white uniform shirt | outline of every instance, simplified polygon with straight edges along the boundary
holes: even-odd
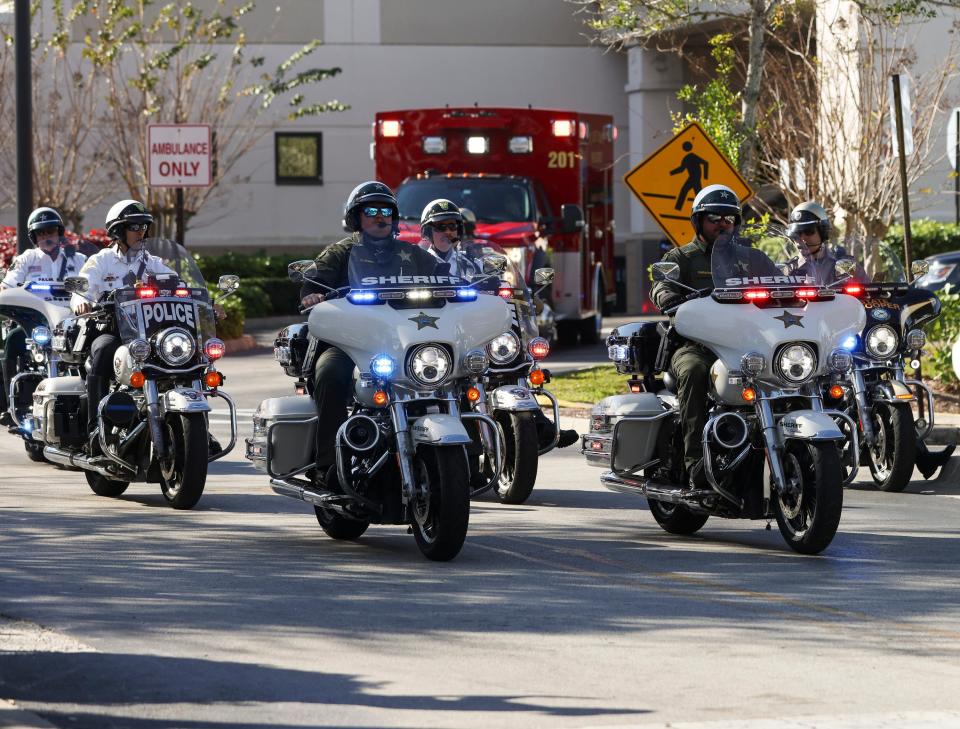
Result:
[[[120,252],[117,245],[112,245],[90,257],[78,274],[88,279],[89,288],[85,295],[96,302],[102,293],[131,285],[146,274],[175,273],[166,266],[161,258],[151,255],[144,250],[130,260]],[[75,293],[70,304],[74,309],[87,300]]]
[[[449,275],[458,277],[469,281],[479,276],[481,272],[481,268],[476,261],[470,258],[457,248],[452,248],[444,254],[431,245],[428,250],[434,257],[448,264],[449,268]]]
[[[0,288],[5,288],[18,286],[35,281],[52,281],[78,275],[86,260],[86,256],[76,252],[72,257],[68,257],[61,251],[55,260],[38,248],[31,248],[16,257],[1,284]],[[66,260],[66,267],[62,266]]]

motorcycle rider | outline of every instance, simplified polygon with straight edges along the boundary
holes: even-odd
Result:
[[[481,274],[481,270],[476,261],[460,250],[460,244],[465,234],[465,221],[460,208],[450,200],[437,199],[428,203],[423,210],[420,222],[422,239],[427,243],[429,253],[449,265],[451,274],[469,280]]]
[[[28,238],[35,247],[17,256],[0,284],[0,290],[23,285],[36,281],[61,281],[68,276],[76,275],[86,260],[86,256],[77,253],[74,247],[67,244],[64,237],[65,229],[62,217],[54,208],[40,207],[31,212],[27,222]],[[2,363],[2,381],[0,385],[0,424],[11,425],[12,419],[8,412],[8,384],[16,373],[18,358],[26,353],[26,332],[19,325],[8,332],[4,343]]]
[[[144,248],[144,240],[154,220],[142,203],[131,199],[125,199],[112,206],[107,214],[105,225],[108,234],[115,243],[89,258],[78,274],[90,283],[85,297],[75,293],[71,303],[75,315],[87,314],[102,294],[118,288],[132,285],[146,274],[174,273],[159,257],[149,254]],[[97,405],[106,393],[108,383],[113,374],[113,356],[122,342],[116,333],[100,333],[91,345],[90,358],[92,363],[86,378],[88,410],[88,428],[92,448],[98,448],[99,442],[93,433],[98,423]]]
[[[352,235],[324,249],[315,259],[317,273],[312,277],[331,289],[349,286],[349,265],[352,256],[372,270],[382,269],[388,275],[400,270],[411,275],[447,275],[448,266],[420,247],[398,240],[399,214],[396,197],[388,186],[378,181],[367,181],[354,188],[344,204],[344,226]],[[335,462],[335,438],[340,425],[346,420],[355,364],[343,350],[311,339],[305,361],[305,368],[315,361],[313,378],[308,383],[318,412],[316,468],[316,476],[322,481],[327,471]],[[305,280],[301,289],[301,304],[304,309],[322,303],[328,290],[310,280]]]
[[[663,256],[662,261],[676,263],[679,267],[679,282],[707,293],[714,289],[711,255],[715,243],[719,240],[729,241],[738,231],[742,221],[742,211],[738,197],[728,186],[716,184],[702,189],[694,199],[691,216],[696,237],[686,245],[669,251]],[[716,355],[706,347],[696,342],[684,341],[672,355],[670,370],[676,381],[679,413],[681,419],[684,445],[684,462],[692,488],[705,488],[708,484],[703,467],[702,433],[707,419],[706,413],[710,368],[716,360]],[[661,311],[667,311],[682,303],[690,292],[667,280],[654,283],[650,297]],[[743,246],[743,254],[751,258],[762,255],[759,251]],[[770,275],[780,275],[779,271],[773,268]],[[750,270],[759,270],[757,263]]]

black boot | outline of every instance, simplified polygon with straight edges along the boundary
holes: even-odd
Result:
[[[106,394],[107,386],[106,378],[92,375],[88,375],[86,379],[87,399],[87,433],[89,440],[89,452],[91,456],[101,455],[98,435],[94,435],[99,426],[98,411],[100,402]]]
[[[564,448],[574,444],[579,440],[579,434],[574,429],[561,429],[557,446],[559,448]]]
[[[915,465],[925,479],[930,479],[937,471],[941,467],[947,463],[955,450],[956,444],[951,444],[942,450],[937,452],[931,452],[923,441],[918,440],[916,448]]]
[[[9,384],[16,373],[16,365],[15,361],[4,359],[0,362],[0,370],[2,370],[2,381],[0,389],[0,425],[9,426],[13,426],[13,419],[9,412],[9,405],[8,396]]]

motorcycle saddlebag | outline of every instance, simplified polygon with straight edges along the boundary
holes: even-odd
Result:
[[[584,454],[589,464],[611,468],[616,471],[623,471],[648,462],[653,458],[660,426],[666,421],[666,417],[655,418],[667,412],[654,393],[631,393],[608,397],[596,404],[591,413],[590,433],[584,437]],[[617,436],[616,463],[611,461],[614,432]]]
[[[308,337],[309,331],[306,322],[290,325],[281,330],[275,340],[274,355],[283,368],[285,373],[289,376],[298,378],[304,376],[304,361],[309,342]]]
[[[39,385],[34,395],[34,416],[39,415],[45,441],[52,445],[71,447],[80,447],[86,442],[86,390],[84,380],[79,377],[48,378]]]
[[[246,440],[246,457],[256,468],[266,471],[268,451],[270,459],[270,472],[279,475],[290,474],[314,463],[317,420],[316,406],[310,396],[288,396],[268,399],[262,402],[253,416],[253,436]],[[269,433],[269,449],[267,439]]]

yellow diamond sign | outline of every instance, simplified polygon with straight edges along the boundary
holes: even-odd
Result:
[[[741,203],[753,196],[753,190],[697,123],[693,122],[624,176],[624,181],[675,245],[680,246],[690,242],[695,235],[690,219],[693,199],[701,189],[713,184],[722,184],[732,188]]]

